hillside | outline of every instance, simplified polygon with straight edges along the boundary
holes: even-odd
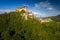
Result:
[[[2,14],[0,14],[0,40],[60,40],[60,23],[53,22],[45,23],[40,23],[36,18],[30,19],[32,18],[28,18],[28,20],[25,20],[24,17],[23,18],[20,14],[26,13],[23,11],[19,12],[13,12]]]
[[[58,16],[47,17],[50,18],[55,21],[58,22],[60,22],[60,15],[56,15]]]

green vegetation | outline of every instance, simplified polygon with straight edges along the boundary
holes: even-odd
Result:
[[[20,17],[21,12],[9,12],[11,13],[0,14],[0,40],[60,40],[60,23],[56,22],[42,23],[41,23],[36,19],[32,18],[34,19],[30,19],[26,20],[21,16]],[[22,13],[24,13],[23,10]]]
[[[58,22],[60,22],[60,15],[55,16],[49,17],[50,18],[55,21]]]

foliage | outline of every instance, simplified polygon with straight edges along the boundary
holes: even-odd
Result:
[[[26,20],[19,14],[24,13],[23,11],[21,12],[13,12],[2,14],[0,14],[0,40],[60,40],[60,23],[58,22],[53,22],[45,23],[41,23],[36,19],[35,18]]]

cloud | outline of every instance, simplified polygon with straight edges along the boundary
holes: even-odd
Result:
[[[48,10],[52,10],[54,9],[50,7],[49,9],[48,7]]]
[[[44,2],[36,3],[34,7],[37,8],[42,8],[50,10],[54,10],[54,8],[50,5],[51,4],[47,1]]]
[[[45,13],[35,12],[33,12],[36,17],[41,17],[39,16],[44,17],[46,17],[53,16]]]
[[[39,4],[35,4],[35,8],[39,8],[40,5]]]
[[[29,7],[28,6],[30,5],[24,4],[21,5]]]
[[[8,12],[6,13],[11,12],[16,10],[12,10],[4,9],[0,9],[0,13]]]

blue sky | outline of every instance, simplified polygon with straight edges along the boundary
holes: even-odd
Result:
[[[43,17],[54,16],[60,14],[60,0],[0,0],[0,13],[5,12],[15,11],[17,9],[15,8],[22,7],[25,5],[28,7],[28,10],[26,11],[33,12],[34,15],[38,17],[42,16]]]

